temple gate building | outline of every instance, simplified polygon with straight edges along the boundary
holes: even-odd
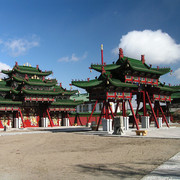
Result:
[[[66,89],[62,87],[61,82],[59,86],[56,79],[50,79],[46,77],[51,75],[53,71],[44,71],[40,70],[38,64],[36,67],[32,67],[29,64],[21,66],[16,63],[12,70],[2,70],[2,73],[6,74],[6,78],[0,80],[0,128],[7,126],[16,128],[35,127],[46,127],[61,126],[62,124],[69,125],[68,117],[68,113],[74,111],[77,105],[82,103],[82,101],[75,101],[70,99],[70,96],[76,93],[77,91],[66,90]]]

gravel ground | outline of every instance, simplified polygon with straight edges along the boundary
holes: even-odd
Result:
[[[93,135],[88,135],[84,133],[80,134],[73,132],[67,132],[51,131],[55,133],[47,133],[25,134],[10,136],[0,136],[0,145],[1,149],[0,154],[0,180],[22,180],[27,179],[46,180],[66,179],[71,180],[78,179],[95,180],[108,179],[106,180],[117,179],[140,179],[166,161],[180,151],[180,143],[179,139],[166,139],[119,137],[108,137]]]

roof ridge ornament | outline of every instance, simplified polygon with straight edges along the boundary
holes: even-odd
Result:
[[[119,59],[123,58],[124,57],[123,53],[123,49],[121,48],[119,48]]]
[[[104,68],[103,54],[103,44],[101,44],[101,63],[102,67],[101,71],[102,69],[102,74],[104,74],[106,72]]]
[[[144,65],[145,63],[145,55],[141,55],[141,61]]]

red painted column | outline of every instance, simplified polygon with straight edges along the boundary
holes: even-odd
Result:
[[[146,96],[145,91],[141,91],[143,92],[143,108],[144,112],[143,110],[143,115],[146,116],[147,115],[146,112],[147,112],[146,109]]]
[[[128,100],[130,106],[134,119],[136,126],[137,130],[139,130],[138,122],[137,121],[133,108],[130,100]]]
[[[23,128],[25,128],[25,125],[22,113],[20,109],[20,107],[18,110],[20,114],[21,120],[22,120]]]
[[[125,100],[123,100],[122,105],[123,113],[123,117],[127,116],[126,115]]]
[[[163,111],[161,106],[160,105],[159,103],[159,107],[163,117],[166,123],[167,127],[169,127],[169,125]]]
[[[100,124],[101,118],[103,114],[105,103],[103,100],[103,106],[101,110],[101,112],[97,126],[96,130],[97,132]]]
[[[150,106],[155,120],[157,127],[158,129],[159,127],[159,126],[156,115],[155,114],[154,110],[152,106],[151,101],[149,97],[147,90],[146,93],[149,103]]]
[[[91,113],[90,117],[88,119],[87,123],[89,123],[92,116],[95,110],[96,106],[98,102],[98,100],[96,100],[96,102]]]
[[[105,102],[105,118],[108,119],[109,119],[109,105],[108,107],[109,102]]]
[[[116,105],[116,108],[114,114],[116,117],[118,108],[119,104],[119,100]]]

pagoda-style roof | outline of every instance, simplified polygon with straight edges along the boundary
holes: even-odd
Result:
[[[126,83],[123,82],[118,79],[110,78],[109,79],[110,83],[114,86],[116,87],[129,88],[137,88],[138,86],[134,84]]]
[[[158,68],[152,68],[145,63],[144,63],[140,60],[135,59],[124,56],[123,58],[117,59],[119,60],[115,63],[118,65],[122,65],[121,66],[125,64],[129,64],[131,70],[132,69],[134,71],[147,73],[159,75],[159,76],[162,75],[166,74],[166,73],[170,72],[171,69],[169,68],[162,68],[156,67]]]
[[[23,65],[25,66],[21,66],[16,64],[13,68],[12,70],[2,70],[2,73],[9,75],[15,72],[21,73],[22,74],[37,75],[43,76],[47,76],[53,73],[51,72],[53,71],[42,71],[38,68],[40,67],[35,67],[27,66]]]
[[[178,93],[173,93],[171,96],[172,99],[180,99],[180,92],[176,92]]]
[[[25,84],[36,86],[53,86],[57,84],[57,80],[55,79],[48,80],[48,79],[43,80],[39,79],[32,79],[30,78],[26,79],[19,76],[11,75],[13,76],[9,79],[7,80],[14,80],[19,82],[23,82]]]
[[[23,103],[20,101],[14,101],[11,99],[4,98],[0,96],[0,104],[3,105],[1,104],[6,105],[12,105],[10,104],[15,105],[19,105]]]
[[[105,63],[104,68],[104,70],[107,71],[111,71],[119,68],[120,66],[121,65],[113,64],[108,64],[106,65]],[[90,68],[95,70],[99,72],[103,71],[102,70],[102,65],[98,65],[92,64]]]
[[[70,99],[68,100],[61,99],[63,100],[58,99],[56,102],[51,103],[51,105],[56,106],[76,106],[83,103],[83,101],[75,101]]]
[[[92,93],[94,89],[101,91],[104,89],[106,89],[110,91],[116,90],[116,87],[119,91],[123,90],[133,92],[135,89],[135,91],[139,91],[142,87],[140,88],[141,85],[144,85],[145,89],[148,86],[153,87],[151,88],[155,87],[154,90],[160,92],[167,94],[171,94],[176,91],[172,88],[168,86],[161,84],[158,80],[159,77],[171,71],[171,69],[169,68],[152,68],[151,65],[147,65],[145,62],[144,55],[141,56],[141,60],[131,58],[127,57],[120,53],[119,58],[116,62],[117,63],[109,64],[103,63],[103,60],[101,65],[92,64],[90,68],[95,70],[101,73],[99,77],[95,79],[86,81],[72,81],[72,85],[85,89],[90,93]]]
[[[83,81],[72,81],[72,85],[82,88],[85,88],[86,90],[86,88],[98,86],[102,84],[104,82],[102,80],[94,79],[95,80]]]
[[[0,83],[0,92],[9,92],[11,88],[12,87],[7,86],[5,81],[3,80],[1,80]]]

